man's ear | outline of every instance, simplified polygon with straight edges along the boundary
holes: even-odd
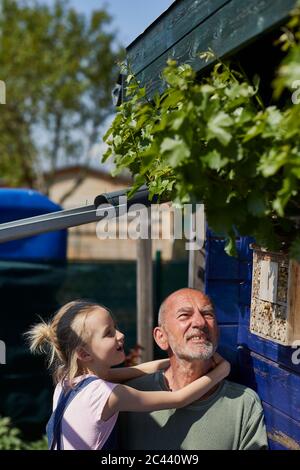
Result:
[[[154,328],[153,335],[154,339],[157,344],[162,350],[167,351],[169,347],[168,339],[163,327],[162,327],[159,326]]]
[[[77,349],[77,356],[79,360],[85,363],[90,362],[92,358],[90,353],[83,347],[81,347]]]

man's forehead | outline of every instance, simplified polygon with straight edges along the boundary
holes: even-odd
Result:
[[[196,304],[198,308],[209,309],[213,309],[213,306],[209,298],[205,295],[199,292],[189,291],[184,291],[182,292],[177,292],[176,295],[170,296],[167,302],[166,311],[175,312],[180,309],[185,309],[183,308],[189,309],[193,308]]]

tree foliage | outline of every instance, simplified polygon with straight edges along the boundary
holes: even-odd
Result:
[[[94,11],[89,18],[69,7],[67,1],[57,0],[49,7],[34,0],[2,0],[2,14],[0,20],[0,79],[6,82],[6,105],[1,105],[0,132],[0,174],[12,184],[33,186],[39,174],[39,165],[47,159],[50,170],[50,179],[58,164],[87,159],[92,145],[98,141],[99,129],[111,111],[111,89],[114,82],[120,52],[113,49],[114,34],[109,32],[110,18],[104,9]]]
[[[0,416],[0,450],[47,450],[48,446],[46,437],[44,435],[40,440],[32,442],[25,442],[22,438],[21,431],[17,428],[13,427],[10,418]]]
[[[284,109],[274,105],[265,108],[259,97],[259,83],[250,83],[247,77],[218,60],[209,76],[198,80],[195,73],[188,64],[178,65],[170,59],[162,75],[167,85],[164,93],[151,101],[147,100],[146,89],[140,86],[133,74],[127,75],[127,98],[120,107],[113,123],[105,137],[108,147],[104,160],[113,155],[116,165],[115,174],[128,167],[135,177],[135,189],[146,182],[152,195],[166,196],[180,203],[202,201],[205,205],[209,226],[217,233],[227,238],[226,252],[235,254],[235,234],[253,236],[259,244],[273,250],[290,247],[292,257],[300,259],[300,240],[297,235],[300,211],[299,187],[300,173],[300,100],[292,103],[291,94],[300,75],[300,10],[297,9],[279,41],[286,54],[274,80],[274,96],[279,97],[285,90],[289,90],[289,101]],[[214,52],[209,51],[201,56],[205,59],[210,59]]]

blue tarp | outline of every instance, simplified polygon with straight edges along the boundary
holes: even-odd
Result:
[[[67,233],[64,229],[63,231],[52,232],[32,237],[0,244],[0,260],[37,261],[60,261],[66,259]],[[22,189],[0,188],[0,223],[10,222],[11,221],[35,216],[60,210],[62,208],[37,191],[26,189]]]

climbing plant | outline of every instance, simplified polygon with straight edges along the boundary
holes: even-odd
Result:
[[[146,183],[152,196],[166,197],[180,203],[199,201],[204,202],[209,225],[215,232],[227,238],[226,250],[228,254],[235,255],[235,240],[236,234],[253,236],[260,245],[272,250],[289,249],[292,257],[300,261],[300,238],[298,234],[300,211],[299,184],[300,178],[300,104],[300,9],[296,8],[278,43],[285,52],[285,57],[275,75],[273,85],[275,99],[288,90],[288,99],[285,106],[265,106],[259,96],[259,81],[256,77],[252,82],[240,71],[214,57],[216,63],[208,77],[199,79],[189,64],[178,65],[174,60],[169,60],[162,76],[166,86],[163,93],[148,100],[145,87],[141,87],[134,75],[129,72],[126,81],[126,99],[119,107],[113,123],[104,138],[108,146],[103,161],[112,155],[115,163],[115,174],[128,168],[134,176],[134,190]],[[213,50],[202,54],[204,60],[213,58]]]

